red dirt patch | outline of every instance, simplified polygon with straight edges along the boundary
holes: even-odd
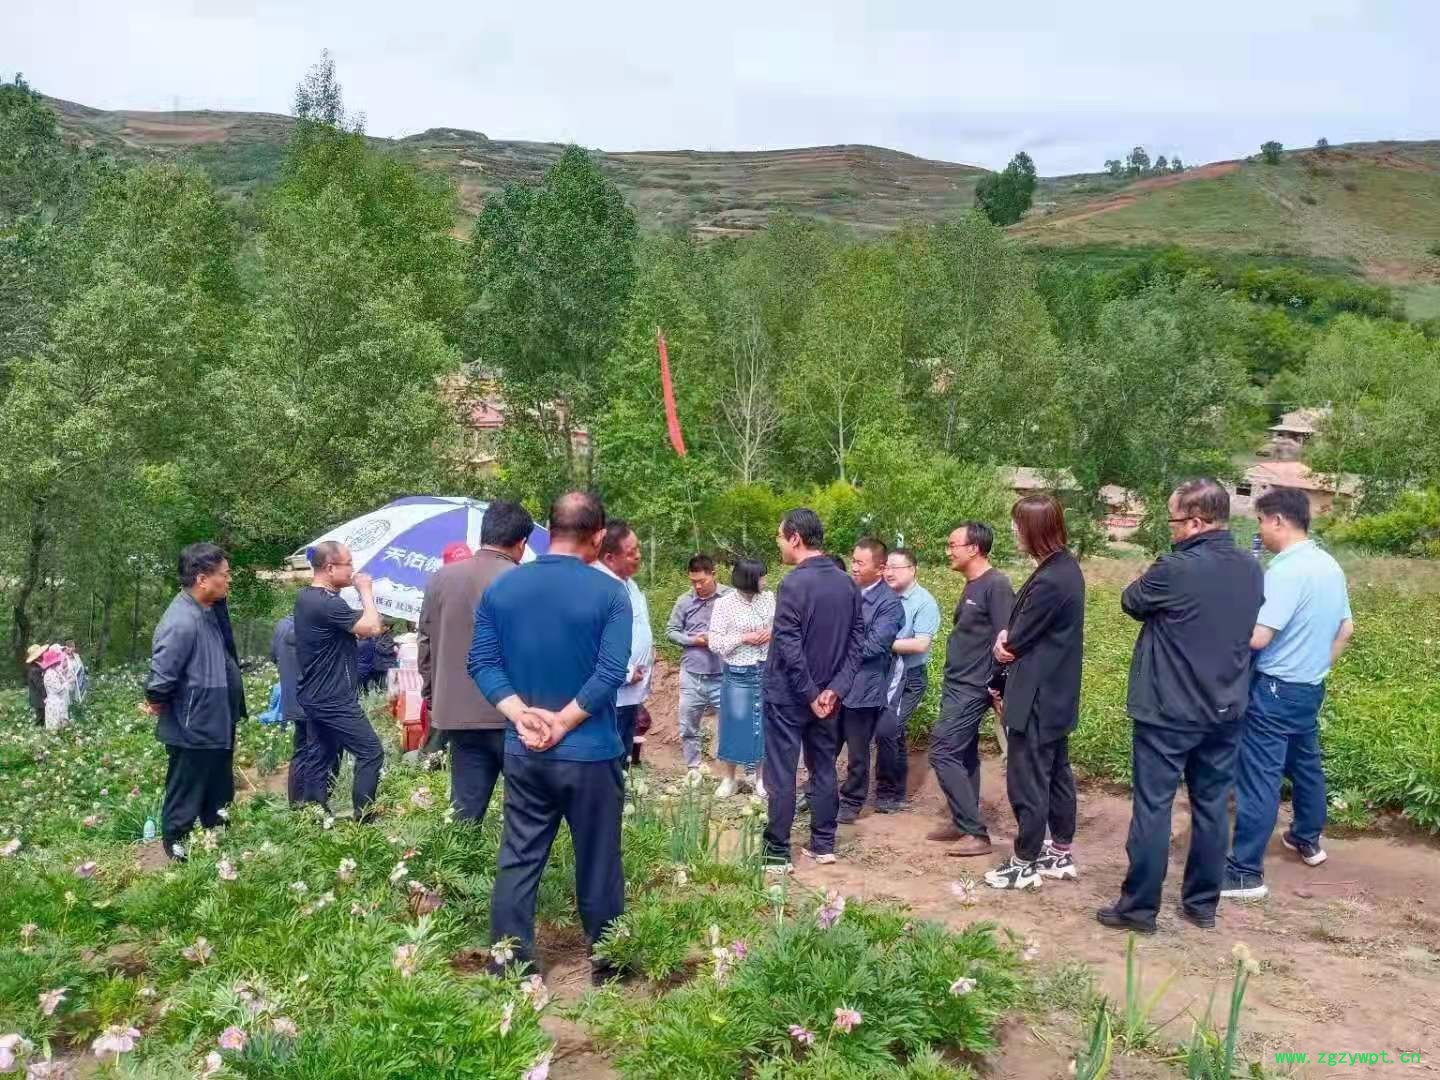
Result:
[[[1138,180],[1119,191],[1070,209],[1027,220],[1017,227],[1018,232],[1036,231],[1051,225],[1075,223],[1131,205],[1145,192],[1200,180],[1214,179],[1239,170],[1242,163],[1238,161],[1224,161],[1187,169],[1183,172]]]

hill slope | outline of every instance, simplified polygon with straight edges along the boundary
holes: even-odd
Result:
[[[1094,173],[1040,179],[1034,211],[1014,230],[1019,238],[1040,246],[1127,248],[1175,244],[1227,252],[1323,260],[1402,288],[1417,315],[1440,306],[1440,141],[1366,143],[1287,153],[1277,166],[1236,160],[1203,166],[1175,175],[1129,182]],[[980,167],[930,160],[874,146],[843,145],[760,152],[647,151],[597,154],[602,168],[623,190],[646,228],[681,227],[716,235],[759,228],[781,208],[867,230],[892,228],[907,219],[936,220],[971,207]],[[225,190],[243,196],[274,179],[293,120],[277,114],[204,111],[166,113],[98,110],[51,98],[69,138],[129,156],[159,155],[191,161],[208,170]],[[477,131],[436,127],[413,137],[373,142],[455,181],[465,219],[474,218],[487,195],[512,181],[536,181],[564,149],[557,143],[491,140]]]

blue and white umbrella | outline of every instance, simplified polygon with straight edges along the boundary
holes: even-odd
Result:
[[[464,497],[414,496],[402,498],[334,528],[308,544],[307,552],[323,541],[337,540],[350,547],[356,571],[372,575],[376,607],[384,615],[416,622],[428,580],[441,566],[444,548],[457,541],[477,550],[480,541],[481,523],[488,503]],[[548,551],[549,532],[537,524],[531,532],[523,562]],[[349,588],[341,594],[353,607],[359,608],[358,594]]]

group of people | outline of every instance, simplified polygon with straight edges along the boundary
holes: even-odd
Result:
[[[637,759],[655,655],[647,604],[634,580],[640,561],[638,536],[588,492],[568,492],[549,508],[549,552],[524,562],[533,519],[518,503],[491,502],[474,556],[448,561],[430,580],[418,621],[419,664],[432,723],[450,744],[455,818],[480,821],[504,777],[503,829],[491,910],[491,940],[508,940],[521,961],[534,961],[534,912],[540,877],[562,820],[574,838],[577,907],[592,943],[624,909],[621,834],[625,769]],[[1097,913],[1104,925],[1153,932],[1167,865],[1171,807],[1182,776],[1189,790],[1193,826],[1180,912],[1196,925],[1212,925],[1219,897],[1263,897],[1263,855],[1277,816],[1282,775],[1295,789],[1295,819],[1283,842],[1309,864],[1321,863],[1325,797],[1316,723],[1326,675],[1353,630],[1342,571],[1308,538],[1309,506],[1304,493],[1276,488],[1257,500],[1261,539],[1275,557],[1266,573],[1228,531],[1229,495],[1216,480],[1185,483],[1169,499],[1173,548],[1124,591],[1123,609],[1143,624],[1132,661],[1128,705],[1135,726],[1130,865],[1118,903]],[[781,562],[792,568],[771,593],[763,561],[739,559],[723,587],[708,556],[689,561],[691,589],[675,602],[665,633],[681,649],[679,723],[685,765],[701,766],[705,711],[716,710],[722,799],[749,783],[769,807],[763,849],[767,872],[789,872],[800,759],[805,758],[809,837],[801,853],[821,865],[836,862],[837,826],[855,822],[872,797],[877,814],[906,811],[912,792],[906,726],[928,689],[928,662],[942,622],[935,598],[916,581],[916,553],[865,537],[844,561],[826,552],[823,524],[811,509],[789,511],[775,534]],[[1019,549],[1037,565],[1018,591],[988,559],[996,538],[989,523],[965,521],[949,535],[947,562],[965,581],[946,642],[939,720],[932,732],[928,758],[945,799],[945,821],[928,834],[956,857],[989,856],[993,846],[980,810],[980,730],[987,713],[996,714],[1016,835],[1010,855],[983,876],[996,889],[1027,889],[1076,876],[1077,793],[1067,747],[1079,717],[1086,583],[1068,544],[1062,505],[1050,495],[1030,495],[1013,505],[1010,524]],[[214,609],[228,591],[229,563],[214,545],[195,544],[181,552],[181,589],[157,628],[146,697],[171,756],[164,816],[165,849],[176,858],[195,819],[210,827],[228,797],[235,722],[245,711],[232,635]],[[383,630],[370,583],[342,543],[320,543],[311,554],[313,578],[275,634],[288,715],[297,724],[291,800],[326,805],[342,750],[355,756],[353,806],[358,819],[370,817],[384,752],[359,703],[356,645]],[[1231,844],[1226,801],[1233,790],[1238,814]],[[359,612],[338,595],[349,584],[360,594]],[[614,973],[597,961],[596,980]]]
[[[29,704],[34,716],[35,725],[54,731],[69,725],[73,708],[83,705],[88,689],[88,675],[85,665],[78,652],[74,639],[46,646],[37,644],[29,647],[25,659],[26,678]]]

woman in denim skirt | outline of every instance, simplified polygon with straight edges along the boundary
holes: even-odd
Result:
[[[763,755],[761,684],[775,610],[775,594],[762,588],[767,566],[759,560],[739,559],[732,568],[733,591],[716,600],[709,632],[709,648],[724,660],[717,753],[722,781],[716,792],[716,798],[727,798],[737,792],[736,769],[743,766],[747,774],[755,773],[754,790],[759,797],[766,795],[757,770]]]

